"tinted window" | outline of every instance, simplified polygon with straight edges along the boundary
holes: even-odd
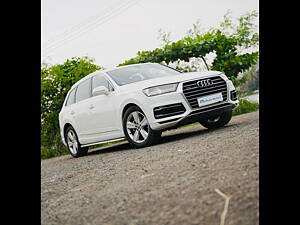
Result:
[[[107,72],[112,79],[119,85],[124,85],[128,84],[145,80],[157,78],[167,76],[171,76],[180,74],[180,72],[173,69],[169,67],[158,64],[140,64],[138,65],[120,68],[110,71]]]
[[[66,105],[67,106],[73,104],[75,101],[75,92],[76,88],[74,88],[70,93],[67,100]]]
[[[79,84],[77,88],[76,95],[76,102],[77,102],[81,101],[90,97],[90,79],[87,80]]]
[[[113,88],[107,79],[102,75],[95,75],[92,79],[92,91],[95,88],[99,86],[103,86],[107,88],[109,91],[113,91]]]

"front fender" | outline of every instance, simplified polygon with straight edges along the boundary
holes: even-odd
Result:
[[[120,109],[118,117],[119,119],[119,123],[122,127],[123,116],[123,112],[126,106],[130,104],[132,104],[137,105],[146,115],[148,119],[149,114],[148,116],[146,113],[146,107],[145,107],[143,102],[145,102],[144,99],[146,97],[142,96],[143,93],[140,94],[142,95],[138,95],[135,93],[133,94],[128,94],[126,95],[126,99],[123,100],[120,105]]]

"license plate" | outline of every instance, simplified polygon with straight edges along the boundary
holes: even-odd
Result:
[[[215,94],[209,95],[199,98],[197,98],[198,104],[200,107],[203,106],[211,104],[218,102],[223,101],[223,98],[222,93],[219,93]]]

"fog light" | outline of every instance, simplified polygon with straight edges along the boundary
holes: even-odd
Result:
[[[230,97],[232,101],[236,101],[237,99],[237,95],[236,90],[234,90],[230,92]]]

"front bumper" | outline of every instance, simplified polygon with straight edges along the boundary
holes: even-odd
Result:
[[[146,113],[150,125],[153,130],[163,130],[199,121],[199,120],[208,118],[213,116],[218,115],[226,111],[229,111],[238,106],[238,101],[232,93],[236,89],[230,84],[230,80],[226,81],[227,85],[227,95],[228,97],[226,101],[216,103],[208,105],[195,109],[192,108],[185,97],[183,93],[182,83],[179,84],[176,92],[150,97],[147,97],[143,103],[146,104],[144,112]],[[181,110],[181,112],[167,115],[163,116],[159,116],[155,115],[154,109],[159,109],[163,110],[167,106],[173,106],[179,105],[183,105],[185,110]]]
[[[204,109],[200,109],[195,111],[192,111],[190,114],[183,118],[179,120],[179,121],[176,125],[176,127],[181,126],[192,123],[197,122],[198,122],[201,120],[211,118],[211,117],[219,115],[227,111],[231,111],[235,106],[234,104],[230,103],[222,103],[224,104],[213,105],[209,107]]]

